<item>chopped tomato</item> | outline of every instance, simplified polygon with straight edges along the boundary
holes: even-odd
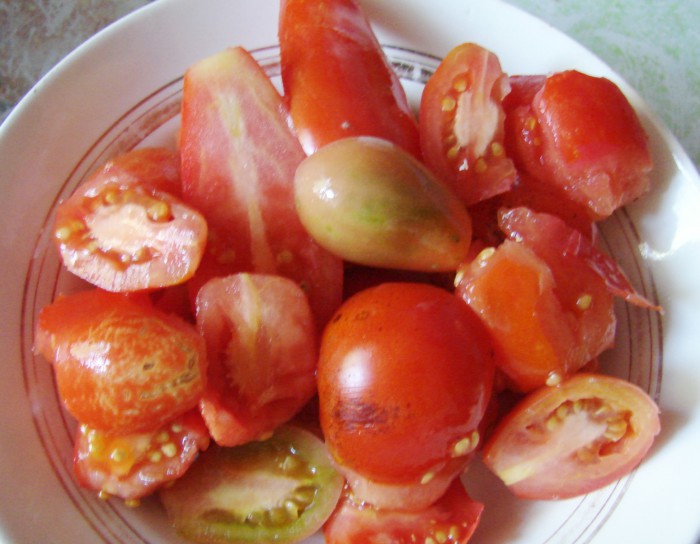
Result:
[[[374,136],[391,141],[416,157],[420,156],[418,126],[398,77],[392,69],[366,17],[355,0],[284,0],[281,4],[279,32],[282,80],[296,131],[307,154],[311,154],[327,143],[350,136]]]
[[[649,187],[649,174],[653,166],[645,132],[632,106],[617,86],[608,79],[595,77],[572,70],[554,74],[544,79],[526,79],[522,81],[522,89],[513,101],[507,102],[508,151],[518,166],[543,183],[555,188],[579,206],[584,206],[592,219],[598,220],[610,215],[618,208],[641,196]],[[541,87],[533,92],[540,81]]]
[[[241,48],[231,48],[201,61],[189,68],[185,74],[182,107],[181,145],[183,194],[208,220],[210,234],[204,260],[192,284],[194,292],[210,278],[240,272],[279,274],[297,282],[307,293],[319,325],[323,325],[340,303],[342,292],[342,261],[320,247],[308,234],[299,220],[294,203],[293,173],[305,155],[291,128],[289,114],[272,82],[251,56]]]
[[[477,428],[488,403],[493,379],[493,362],[488,334],[470,309],[450,293],[434,286],[411,283],[387,283],[359,292],[344,303],[324,331],[318,370],[318,386],[321,425],[330,451],[338,464],[376,483],[411,484],[427,483],[455,459],[466,458],[477,446],[479,439]],[[455,473],[463,469],[463,465],[455,467]]]
[[[517,496],[534,499],[555,499],[571,497],[598,489],[627,474],[641,462],[659,431],[658,408],[650,397],[638,387],[624,380],[608,376],[581,373],[554,387],[544,387],[530,394],[504,418],[484,447],[483,454],[484,462]]]
[[[201,214],[175,196],[180,191],[179,155],[163,149],[139,149],[109,161],[92,175],[74,194],[57,207],[53,234],[65,266],[69,271],[98,287],[112,291],[131,291],[169,286],[182,283],[193,276],[202,258],[207,236],[207,225]]]
[[[516,173],[513,163],[505,154],[504,143],[504,121],[505,115],[502,103],[510,88],[508,78],[502,71],[496,55],[476,44],[466,43],[453,48],[442,61],[425,86],[421,100],[419,121],[422,153],[427,165],[469,205],[507,191],[514,182]]]
[[[213,445],[184,476],[159,493],[169,518],[178,533],[189,539],[200,542],[258,543],[265,544],[298,542],[318,531],[334,510],[343,488],[343,479],[334,468],[322,441],[310,432],[285,425],[266,441],[250,443],[233,448],[223,448]]]
[[[318,351],[315,325],[308,302],[302,290],[291,280],[277,276],[242,273],[211,280],[201,288],[197,297],[197,325],[206,342],[209,362],[207,386],[201,401],[201,410],[213,439],[220,445],[232,446],[267,437],[276,427],[292,418],[316,393],[315,375]]]
[[[208,449],[210,437],[198,410],[193,410],[178,417],[153,431],[120,435],[113,435],[92,429],[84,424],[80,425],[75,444],[74,461],[74,472],[80,485],[99,492],[101,497],[115,496],[127,500],[139,499],[152,493],[164,485],[182,476],[198,456],[199,452]]]
[[[100,290],[91,290],[60,297],[42,310],[39,316],[35,340],[36,350],[53,363],[59,394],[68,411],[80,422],[93,429],[114,434],[123,434],[152,431],[196,406],[204,389],[206,366],[205,343],[192,325],[174,316],[160,312],[142,300]]]
[[[339,506],[324,527],[324,535],[328,544],[367,544],[385,542],[394,544],[433,543],[447,542],[461,544],[467,543],[478,525],[484,506],[470,498],[461,482],[457,480],[452,483],[444,494],[438,501],[418,512],[409,512],[375,508],[355,501],[350,493],[345,492]]]

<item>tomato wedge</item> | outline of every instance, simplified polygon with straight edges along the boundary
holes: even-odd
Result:
[[[365,15],[355,0],[282,0],[279,29],[282,80],[296,130],[307,154],[311,154],[324,145],[335,140],[351,136],[374,136],[391,141],[416,157],[420,156],[418,126],[398,77],[390,65]]]
[[[34,345],[43,356],[53,363],[59,394],[68,411],[80,422],[95,430],[116,434],[152,431],[196,406],[204,389],[206,374],[206,356],[204,342],[192,325],[174,316],[158,311],[142,299],[99,290],[90,290],[60,297],[40,311]]]
[[[210,447],[190,470],[171,486],[161,490],[160,496],[169,518],[177,531],[186,538],[199,542],[272,544],[298,542],[319,530],[335,508],[343,487],[343,479],[333,467],[323,442],[311,433],[292,426],[283,426],[268,440],[231,448]]]
[[[193,410],[176,418],[154,431],[121,435],[113,435],[92,429],[84,424],[80,425],[75,443],[74,462],[74,472],[80,485],[99,492],[101,498],[116,496],[130,502],[148,495],[164,485],[182,476],[198,456],[199,452],[207,449],[210,442],[209,433],[198,411]]]
[[[197,325],[206,342],[209,362],[207,385],[200,404],[202,413],[213,438],[219,445],[232,446],[267,437],[278,426],[287,421],[311,399],[316,391],[315,375],[318,351],[315,325],[308,302],[302,290],[291,280],[278,276],[241,273],[221,278],[213,278],[201,288],[197,297]]]
[[[70,272],[100,288],[112,291],[131,291],[164,287],[182,283],[193,276],[202,258],[207,236],[207,225],[201,214],[175,196],[180,192],[179,155],[164,149],[138,149],[109,161],[97,171],[70,197],[57,207],[53,234],[65,266]]]
[[[638,465],[647,453],[660,429],[658,409],[653,400],[640,388],[624,380],[609,376],[581,373],[554,387],[544,387],[530,394],[504,418],[484,447],[483,461],[517,496],[533,499],[555,499],[571,497],[598,489],[625,475]]]
[[[503,73],[497,56],[477,44],[465,43],[456,47],[449,52],[425,85],[421,100],[419,120],[421,149],[426,164],[459,195],[466,204],[470,205],[506,191],[511,187],[515,180],[516,171],[512,161],[506,156],[504,146],[504,123],[505,115],[502,102],[510,89],[508,77]]]
[[[289,114],[278,92],[263,70],[243,48],[231,48],[198,62],[187,70],[184,81],[182,112],[181,145],[183,194],[206,218],[211,232],[202,265],[191,285],[194,292],[210,278],[240,272],[278,274],[295,280],[307,293],[319,325],[322,326],[339,304],[342,296],[342,261],[323,249],[309,236],[300,222],[295,209],[293,191],[294,172],[305,155],[290,125]]]

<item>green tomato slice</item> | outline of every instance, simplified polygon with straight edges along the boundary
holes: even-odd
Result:
[[[172,485],[160,491],[160,497],[172,524],[180,535],[195,542],[212,543],[287,543],[298,542],[318,531],[333,511],[339,499],[344,481],[332,465],[324,443],[310,432],[291,426],[283,426],[270,439],[233,448],[225,448],[214,445],[204,452],[186,474]]]

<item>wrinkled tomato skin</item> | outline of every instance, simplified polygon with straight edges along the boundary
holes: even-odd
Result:
[[[324,331],[318,370],[318,384],[321,425],[330,451],[337,463],[371,480],[381,483],[409,484],[428,480],[454,458],[470,453],[478,440],[473,434],[483,415],[490,396],[493,377],[493,366],[490,339],[476,316],[452,294],[434,286],[410,283],[388,283],[359,292],[344,303]]]
[[[221,278],[214,278],[201,288],[197,297],[197,327],[206,341],[208,357],[208,382],[200,402],[200,408],[213,439],[221,446],[233,446],[268,436],[276,427],[292,418],[316,393],[315,373],[318,354],[318,341],[314,319],[304,293],[293,281],[279,276],[241,273]]]
[[[330,142],[350,136],[373,136],[389,140],[416,157],[420,157],[418,126],[398,77],[390,65],[365,15],[355,0],[323,0],[312,2],[301,0],[282,0],[279,27],[281,70],[283,84],[296,131],[307,154],[311,154]]]
[[[504,143],[504,126],[505,114],[502,102],[510,90],[508,78],[503,72],[495,54],[473,43],[465,43],[454,48],[447,54],[426,84],[421,99],[419,120],[421,147],[425,163],[458,194],[465,204],[471,205],[507,191],[515,181],[516,173],[513,163],[505,154]]]
[[[356,503],[351,495],[346,492],[336,510],[324,527],[324,536],[328,544],[370,544],[376,542],[390,542],[396,544],[411,544],[415,542],[441,542],[443,538],[449,538],[449,542],[464,544],[469,541],[478,524],[484,506],[470,498],[460,480],[455,480],[449,487],[443,496],[433,504],[418,512],[409,512],[386,509],[376,509],[369,505],[361,505]]]
[[[80,422],[100,431],[116,434],[152,431],[177,416],[197,406],[205,385],[206,375],[206,355],[204,342],[193,326],[177,317],[156,310],[142,297],[131,297],[99,290],[90,290],[60,297],[42,310],[39,316],[35,338],[35,349],[53,364],[59,394],[68,411]]]
[[[639,387],[627,381],[616,377],[585,373],[580,373],[556,386],[541,388],[527,396],[505,416],[484,446],[483,459],[487,467],[500,477],[513,493],[522,498],[546,500],[567,498],[587,493],[608,485],[633,470],[645,457],[660,429],[658,408],[652,399]]]
[[[123,435],[111,435],[90,429],[84,424],[79,427],[75,441],[73,470],[77,480],[82,487],[127,500],[139,499],[149,495],[168,483],[180,478],[196,459],[200,451],[206,450],[210,442],[209,432],[196,408],[180,416],[156,430],[145,433],[135,433]]]
[[[196,63],[187,70],[184,79],[180,138],[181,146],[183,195],[207,218],[210,234],[202,264],[190,284],[194,299],[198,290],[208,279],[240,272],[278,274],[294,280],[306,291],[320,328],[340,304],[342,293],[342,261],[320,247],[302,226],[295,209],[293,189],[294,172],[305,155],[293,131],[288,110],[270,79],[249,53],[241,48],[230,48]]]

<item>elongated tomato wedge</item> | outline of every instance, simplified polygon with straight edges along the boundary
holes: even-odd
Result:
[[[274,273],[291,278],[299,284],[308,295],[320,326],[339,304],[342,294],[342,263],[315,243],[300,223],[294,205],[293,187],[294,171],[305,155],[295,135],[291,130],[288,112],[272,82],[251,56],[242,48],[231,48],[195,64],[186,72],[183,93],[181,141],[183,195],[204,214],[211,229],[204,259],[193,285],[195,290],[210,278],[238,272]]]
[[[176,196],[180,193],[179,155],[164,149],[139,149],[111,160],[98,170],[69,198],[57,207],[53,234],[64,264],[69,271],[98,287],[111,291],[130,291],[171,286],[182,283],[192,277],[201,261],[207,236],[207,226],[203,216]]]
[[[508,78],[502,71],[499,61],[495,54],[473,43],[465,43],[451,50],[428,81],[422,94],[419,117],[421,147],[425,162],[446,183],[450,185],[466,204],[470,205],[506,191],[515,181],[515,169],[511,160],[504,153],[504,121],[505,115],[502,103],[510,88]]]
[[[314,320],[304,293],[292,280],[278,276],[242,273],[231,276],[212,279],[201,288],[197,297],[197,325],[206,342],[209,361],[207,386],[200,404],[202,414],[214,440],[220,445],[232,446],[268,436],[275,428],[288,420],[306,404],[316,392],[315,374],[318,350]]]
[[[289,100],[294,124],[305,151],[310,154],[326,144],[343,137],[370,135],[390,140],[416,157],[420,156],[418,127],[398,77],[392,69],[366,17],[355,0],[282,0],[279,31],[282,78],[286,96]]]
[[[483,454],[484,463],[518,496],[534,499],[554,499],[571,497],[603,487],[628,473],[640,463],[651,446],[660,429],[657,405],[643,390],[627,381],[609,376],[581,373],[554,387],[544,387],[529,395],[504,418],[484,447]]]

